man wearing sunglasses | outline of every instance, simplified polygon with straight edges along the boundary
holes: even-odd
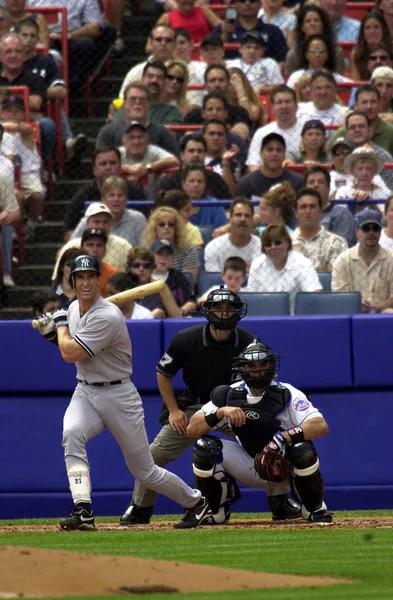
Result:
[[[163,62],[159,61],[149,61],[143,69],[142,84],[146,86],[149,92],[149,98],[150,106],[149,118],[157,123],[163,124],[178,124],[182,123],[182,116],[178,109],[174,105],[162,102],[162,96],[164,89],[167,76],[167,70]]]
[[[332,292],[347,292],[360,291],[362,298],[362,313],[381,313],[386,309],[393,308],[393,256],[391,252],[381,247],[379,242],[382,228],[382,215],[374,209],[366,208],[356,215],[356,233],[358,244],[338,256],[333,265],[332,282]]]
[[[284,35],[277,26],[265,23],[258,15],[261,8],[261,4],[260,0],[238,0],[236,4],[237,12],[237,19],[234,21],[224,20],[223,24],[214,28],[213,33],[219,35],[224,43],[236,43],[249,31],[257,31],[263,39],[266,46],[266,51],[265,56],[275,59],[279,63],[284,63],[288,49]],[[238,50],[231,50],[226,53],[226,58],[237,58],[240,56]]]

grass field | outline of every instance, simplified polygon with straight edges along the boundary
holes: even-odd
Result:
[[[321,588],[287,588],[203,594],[153,594],[131,595],[137,600],[158,598],[162,599],[235,600],[342,600],[368,600],[393,599],[393,528],[365,530],[340,530],[327,527],[298,530],[255,530],[202,528],[190,531],[163,531],[146,528],[114,531],[80,532],[63,532],[26,533],[22,531],[0,534],[0,544],[71,550],[77,552],[132,556],[143,558],[161,559],[285,574],[304,575],[321,575],[351,579],[355,583]],[[393,511],[372,511],[361,513],[336,513],[335,518],[342,516],[353,516],[384,515],[393,517]],[[0,526],[54,523],[53,519],[36,521],[0,521]],[[255,518],[256,515],[235,515],[244,518]],[[116,519],[97,519],[102,522]]]

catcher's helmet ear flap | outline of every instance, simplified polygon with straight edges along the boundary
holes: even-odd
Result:
[[[247,313],[247,305],[243,303],[239,295],[221,286],[221,287],[211,291],[206,300],[199,309],[201,313],[215,329],[222,330],[230,330],[234,329],[236,325]],[[221,306],[224,304],[228,305],[225,307]]]
[[[80,255],[72,262],[69,278],[69,284],[73,289],[75,286],[75,273],[81,271],[95,271],[100,277],[101,273],[100,264],[97,258],[92,256],[86,255]]]
[[[239,356],[234,358],[232,369],[235,374],[240,376],[250,387],[259,389],[268,387],[273,379],[280,366],[280,358],[278,354],[274,354],[271,348],[267,345],[255,340],[250,344],[241,352]],[[246,367],[260,362],[264,363],[264,370],[251,369]],[[265,364],[268,368],[266,370]]]

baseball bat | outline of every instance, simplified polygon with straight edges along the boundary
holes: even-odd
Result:
[[[137,300],[144,297],[159,293],[164,290],[165,286],[164,282],[162,280],[158,280],[131,289],[123,291],[106,298],[107,300],[116,305],[120,305],[126,302],[131,301]],[[33,329],[37,329],[39,326],[39,320],[32,320],[32,325]]]

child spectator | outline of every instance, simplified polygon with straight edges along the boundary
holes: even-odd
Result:
[[[71,266],[76,257],[81,256],[81,251],[80,247],[77,248],[73,247],[67,249],[62,255],[59,261],[56,278],[53,284],[53,290],[57,296],[60,304],[60,308],[68,308],[69,304],[74,300],[75,296],[74,290],[69,283],[69,279]]]
[[[224,284],[224,288],[236,293],[240,293],[242,291],[246,291],[246,288],[242,288],[246,281],[247,273],[247,266],[245,262],[242,258],[235,256],[226,259],[221,276]],[[205,302],[209,293],[218,287],[216,284],[204,292],[202,296],[198,298],[197,302],[198,306],[202,303]]]
[[[55,311],[60,309],[60,305],[59,298],[55,292],[49,290],[37,292],[33,295],[32,300],[32,313],[34,318],[37,319],[49,313],[53,314]]]
[[[97,258],[100,264],[101,272],[99,287],[101,295],[105,295],[105,287],[108,280],[111,276],[119,272],[117,268],[108,263],[103,261],[106,253],[106,246],[108,238],[106,233],[104,230],[96,229],[85,229],[82,234],[81,245],[82,254],[87,254],[96,258]]]
[[[111,276],[108,280],[105,287],[105,296],[107,297],[140,286],[140,279],[135,275],[131,273],[124,273],[120,272]],[[136,302],[129,300],[117,306],[123,314],[125,319],[139,320],[154,319],[154,315],[150,310]]]

